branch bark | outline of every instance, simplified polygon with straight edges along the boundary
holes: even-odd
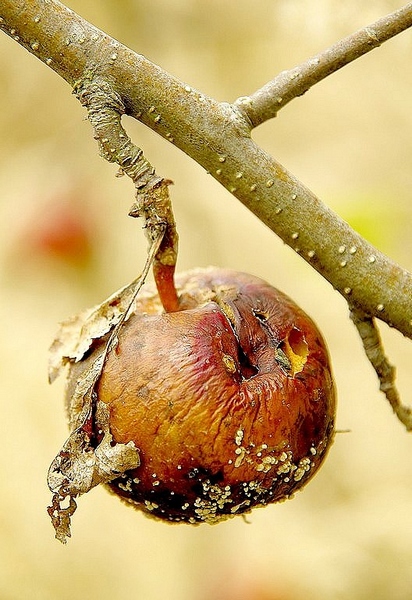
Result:
[[[106,81],[121,100],[125,113],[139,120],[182,150],[203,167],[332,284],[358,313],[381,319],[412,339],[412,275],[373,247],[327,207],[307,188],[251,139],[251,128],[267,119],[294,97],[333,71],[411,25],[412,3],[320,54],[319,64],[312,59],[288,73],[300,72],[292,86],[290,76],[282,75],[252,96],[253,114],[246,107],[250,102],[220,103],[178,80],[160,68],[110,37],[55,0],[0,0],[0,28],[56,72],[74,88],[79,89],[87,82]]]
[[[412,409],[402,404],[396,385],[396,370],[390,363],[385,354],[377,326],[373,319],[361,312],[352,309],[350,316],[357,329],[363,344],[366,355],[375,371],[380,383],[380,389],[385,395],[394,412],[400,421],[404,424],[407,431],[412,431]]]
[[[236,103],[239,108],[247,117],[253,128],[276,116],[279,110],[295,98],[304,94],[314,85],[351,62],[378,47],[386,41],[412,26],[412,2],[350,35],[292,69],[282,72],[252,95],[239,98]]]

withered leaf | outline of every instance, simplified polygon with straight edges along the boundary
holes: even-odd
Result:
[[[80,379],[75,391],[76,402],[83,403],[82,408],[77,417],[77,426],[72,432],[60,451],[51,464],[48,475],[48,485],[53,494],[52,504],[48,510],[56,531],[56,538],[63,542],[70,536],[70,525],[71,517],[76,508],[75,498],[79,495],[87,492],[97,485],[108,482],[128,470],[138,467],[140,463],[139,454],[133,442],[126,444],[112,444],[112,436],[109,430],[109,408],[103,403],[95,400],[94,386],[100,374],[104,358],[102,353],[87,371],[84,378]],[[103,436],[98,444],[94,437],[94,428],[101,432]],[[69,508],[63,505],[69,500]]]
[[[109,411],[107,406],[96,399],[95,386],[99,378],[108,352],[116,341],[118,328],[123,321],[135,297],[140,281],[136,280],[118,292],[98,307],[66,322],[60,330],[60,335],[54,343],[51,376],[52,381],[64,365],[81,361],[94,340],[112,332],[104,348],[91,364],[78,379],[70,399],[70,428],[72,432],[51,464],[48,474],[48,486],[53,494],[52,503],[48,509],[56,534],[56,538],[65,543],[70,534],[71,517],[76,509],[76,497],[87,492],[97,485],[108,482],[128,470],[138,467],[140,463],[139,455],[132,441],[127,444],[114,443],[109,428]],[[96,431],[100,432],[99,440],[96,439]]]
[[[142,283],[141,276],[131,283],[116,292],[101,304],[78,314],[61,323],[58,333],[50,348],[49,363],[49,378],[50,384],[54,381],[68,363],[81,361],[86,353],[90,348],[94,340],[102,338],[117,325],[128,311],[136,296],[138,290]]]
[[[71,517],[76,509],[76,497],[87,492],[98,484],[108,482],[129,470],[137,468],[140,464],[139,454],[133,442],[125,444],[114,443],[109,426],[109,408],[97,399],[95,388],[101,374],[107,355],[117,344],[119,330],[130,314],[130,310],[144,282],[164,236],[164,229],[161,228],[152,239],[146,262],[141,275],[131,283],[115,293],[98,306],[66,321],[61,326],[58,334],[50,349],[49,379],[52,383],[66,365],[73,365],[85,359],[94,342],[108,335],[103,348],[95,349],[96,357],[80,376],[71,395],[69,409],[71,434],[50,466],[48,474],[48,486],[53,494],[52,503],[48,510],[58,539],[64,543],[70,535]]]

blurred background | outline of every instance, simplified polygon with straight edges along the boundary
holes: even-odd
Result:
[[[339,396],[338,435],[324,466],[314,480],[292,500],[216,526],[169,525],[151,521],[99,488],[79,499],[68,546],[57,543],[46,510],[51,498],[46,485],[46,470],[68,434],[63,404],[64,381],[47,384],[48,349],[59,321],[103,299],[136,276],[144,263],[146,244],[140,223],[126,216],[134,197],[131,182],[115,177],[116,168],[101,160],[84,112],[65,82],[4,34],[0,34],[0,320],[1,485],[0,504],[0,600],[122,600],[127,597],[139,600],[367,600],[406,600],[412,598],[412,438],[396,420],[382,395],[347,313],[346,304],[328,284],[189,158],[138,123],[125,119],[128,130],[160,174],[175,181],[172,195],[180,236],[179,270],[212,264],[255,273],[292,296],[320,325],[331,353]],[[409,30],[338,72],[281,111],[277,118],[254,131],[255,139],[355,228],[404,267],[411,269],[412,102],[412,34]],[[196,88],[222,101],[251,93],[282,70],[290,68],[348,34],[402,5],[402,1],[274,0],[102,0],[87,3],[71,0],[66,3],[100,28]],[[382,326],[387,353],[397,368],[404,402],[410,401],[412,343]]]

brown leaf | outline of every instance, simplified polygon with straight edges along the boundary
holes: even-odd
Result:
[[[106,483],[117,477],[126,471],[138,467],[140,463],[139,454],[133,442],[126,444],[112,444],[113,439],[109,429],[109,409],[103,402],[96,402],[94,388],[100,376],[106,354],[104,350],[79,379],[71,399],[71,408],[70,413],[73,417],[72,425],[74,429],[60,451],[51,464],[48,475],[48,485],[53,494],[52,503],[48,510],[56,531],[56,538],[63,542],[70,536],[70,527],[71,517],[76,508],[75,498],[102,483]],[[102,438],[98,443],[95,437],[95,431],[101,432]],[[68,501],[69,507],[63,506]]]
[[[50,348],[49,369],[49,378],[50,384],[54,381],[68,363],[81,361],[86,353],[90,348],[94,340],[101,338],[116,326],[128,310],[135,297],[137,288],[141,283],[141,276],[131,283],[116,292],[101,304],[78,314],[61,323],[58,333]]]

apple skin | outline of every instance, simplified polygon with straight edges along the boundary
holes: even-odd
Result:
[[[213,523],[289,497],[312,477],[323,461],[333,439],[335,410],[335,390],[326,346],[315,324],[291,299],[262,280],[250,275],[227,270],[211,268],[183,273],[175,279],[181,310],[165,314],[154,288],[138,299],[135,310],[120,332],[118,346],[109,354],[96,388],[97,398],[110,408],[110,431],[116,443],[134,442],[140,454],[140,466],[111,481],[108,487],[122,498],[152,516],[172,522]]]

